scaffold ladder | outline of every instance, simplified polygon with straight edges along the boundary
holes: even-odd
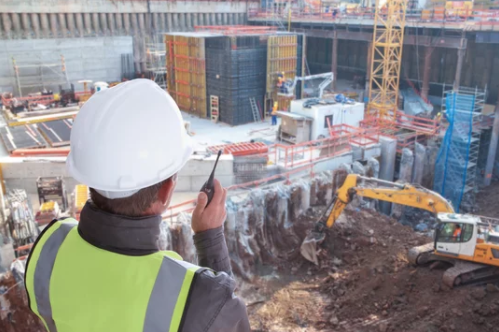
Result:
[[[250,97],[252,98],[249,98],[252,112],[254,121],[257,122],[261,121],[260,112],[254,97]]]
[[[212,122],[216,123],[218,122],[219,114],[219,98],[218,96],[210,95],[210,110],[211,118]]]

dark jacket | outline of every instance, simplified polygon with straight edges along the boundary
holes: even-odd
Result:
[[[222,227],[194,235],[194,243],[196,247],[198,258],[198,265],[209,268],[214,271],[207,270],[198,275],[193,282],[189,295],[179,331],[186,332],[242,332],[251,331],[244,302],[234,295],[235,283],[232,274],[228,251]],[[138,256],[150,254],[158,251],[158,242],[160,234],[161,216],[132,218],[111,214],[100,210],[91,203],[87,203],[81,212],[78,230],[83,239],[96,247],[120,254]]]

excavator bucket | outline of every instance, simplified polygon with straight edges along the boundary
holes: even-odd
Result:
[[[329,205],[324,211],[320,218],[316,224],[314,229],[309,232],[302,243],[300,248],[300,252],[303,257],[314,264],[318,265],[318,256],[317,258],[318,247],[325,239],[325,234],[324,230],[326,227],[326,222],[336,202],[336,195],[332,201]]]
[[[317,254],[318,250],[317,247],[324,241],[325,237],[325,233],[316,231],[317,230],[311,230],[308,234],[302,243],[300,248],[300,252],[303,257],[318,266],[318,261]]]

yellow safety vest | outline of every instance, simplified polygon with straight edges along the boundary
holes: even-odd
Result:
[[[204,269],[183,261],[179,255],[173,252],[163,251],[143,256],[129,256],[115,253],[98,248],[85,241],[78,233],[76,220],[70,218],[62,221],[56,221],[41,234],[31,253],[28,261],[25,280],[31,310],[41,318],[49,332],[84,332],[97,331],[143,332],[178,331],[192,282],[196,273]]]

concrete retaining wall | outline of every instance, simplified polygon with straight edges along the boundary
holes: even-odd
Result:
[[[1,165],[3,175],[7,189],[22,189],[26,190],[28,194],[37,194],[36,181],[38,177],[46,177],[63,176],[68,193],[73,192],[75,185],[79,183],[68,175],[66,169],[65,163],[61,157],[59,161],[47,162],[34,161],[3,163]],[[178,174],[176,191],[181,192],[195,192],[199,191],[211,172],[215,159],[214,155],[205,159],[194,156]],[[221,182],[223,186],[229,186],[234,183],[233,170],[233,156],[223,155],[220,160],[217,167],[216,176]]]
[[[14,57],[18,66],[40,62],[61,64],[61,55],[65,56],[66,69],[70,82],[75,84],[75,90],[83,90],[82,85],[76,82],[83,79],[89,79],[95,81],[121,81],[121,54],[133,54],[133,44],[132,37],[94,37],[92,38],[72,38],[17,40],[0,40],[0,91],[13,91],[17,94],[12,57]],[[20,75],[26,74],[35,75],[37,68],[30,69],[20,69]],[[23,89],[24,96],[31,89]],[[59,90],[57,86],[52,86],[55,92]],[[45,74],[51,69],[45,69]],[[34,87],[32,91],[40,90]],[[61,69],[55,68],[60,73]]]

